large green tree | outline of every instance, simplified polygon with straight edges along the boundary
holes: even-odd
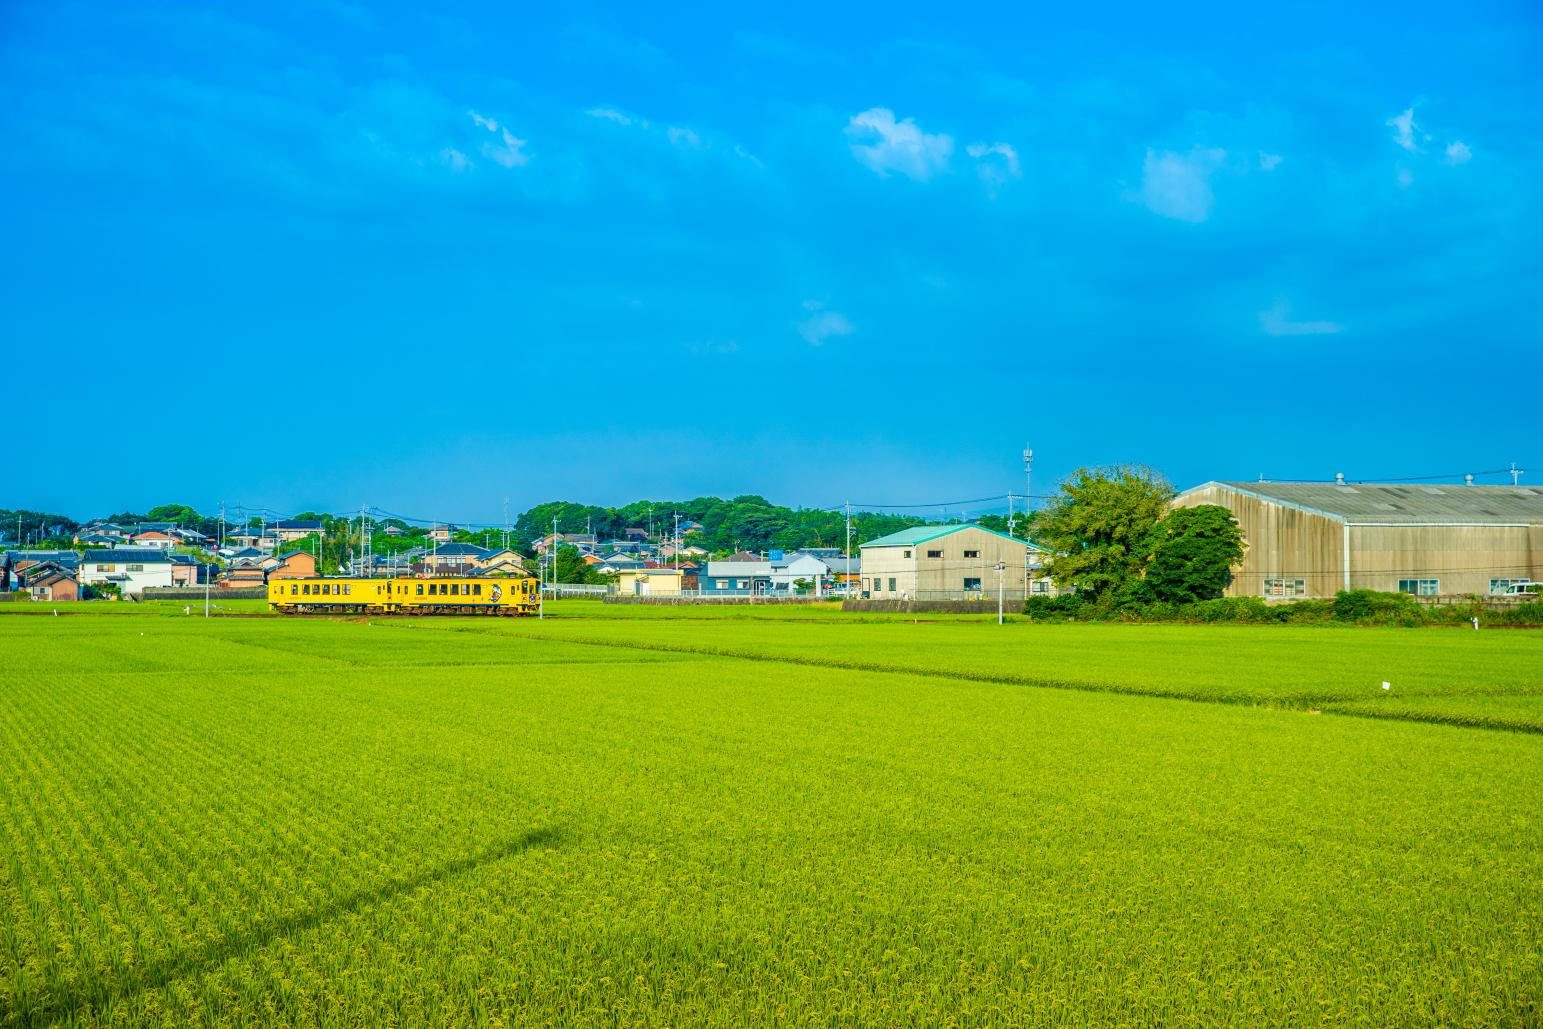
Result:
[[[1244,551],[1243,536],[1230,510],[1216,504],[1173,509],[1157,525],[1151,559],[1144,574],[1147,591],[1155,600],[1182,604],[1221,597],[1232,580],[1231,569],[1241,561]]]
[[[579,550],[570,544],[558,547],[556,559],[555,578],[558,583],[595,584],[606,582],[605,577],[591,568],[584,560]]]
[[[1136,586],[1154,546],[1156,528],[1175,492],[1170,484],[1153,470],[1137,466],[1113,466],[1078,469],[1066,480],[1034,523],[1037,540],[1055,553],[1047,570],[1060,587],[1074,587],[1096,599],[1117,597]]]

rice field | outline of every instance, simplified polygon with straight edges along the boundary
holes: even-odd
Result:
[[[1534,729],[1543,665],[1534,633],[1263,627],[1005,625],[966,620],[846,622],[831,614],[608,617],[589,605],[544,621],[208,619],[143,613],[0,620],[0,1025],[495,1025],[1536,1024],[1543,1019],[1543,742]]]

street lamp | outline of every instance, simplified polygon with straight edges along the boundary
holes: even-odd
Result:
[[[998,625],[1004,624],[1004,617],[1003,613],[1004,603],[1004,574],[1006,567],[1005,563],[999,560],[994,567],[998,574],[998,598],[999,602],[998,607]]]

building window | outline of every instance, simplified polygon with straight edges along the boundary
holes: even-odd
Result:
[[[1523,579],[1489,579],[1489,591],[1490,595],[1504,595],[1509,587],[1513,585],[1526,584],[1531,580]]]
[[[927,558],[942,558],[942,550],[927,550]]]
[[[126,572],[144,572],[144,564],[130,564],[126,566]]]
[[[964,557],[967,559],[978,559],[980,556],[980,550],[964,550]]]
[[[1436,596],[1439,592],[1439,579],[1401,579],[1398,583],[1398,591],[1417,596]]]
[[[967,591],[980,591],[982,587],[980,578],[976,577],[966,577],[963,581],[963,588]]]
[[[903,550],[903,559],[912,559],[912,550]]]
[[[1307,595],[1306,580],[1298,578],[1266,578],[1264,582],[1263,593],[1265,597],[1303,597]]]
[[[893,576],[888,579],[888,590],[891,592],[895,592],[897,588],[896,585],[896,580]]]

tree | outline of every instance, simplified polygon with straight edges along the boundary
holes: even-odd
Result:
[[[563,545],[558,548],[556,560],[555,577],[556,581],[562,583],[587,584],[597,584],[605,581],[605,577],[593,570],[584,560],[578,549],[570,545]]]
[[[1174,509],[1157,525],[1152,556],[1145,575],[1146,589],[1155,600],[1180,604],[1220,598],[1232,580],[1231,570],[1243,557],[1244,545],[1239,527],[1230,511],[1218,504]]]
[[[1155,543],[1154,532],[1175,490],[1154,471],[1134,465],[1077,469],[1062,485],[1035,523],[1036,537],[1054,553],[1047,570],[1060,587],[1074,587],[1098,599],[1117,597],[1137,584]]]

